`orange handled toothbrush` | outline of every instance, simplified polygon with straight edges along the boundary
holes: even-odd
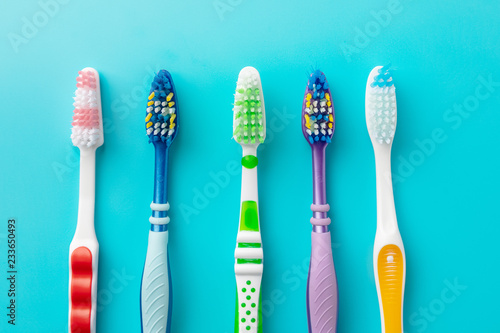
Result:
[[[374,148],[376,165],[377,207],[377,228],[373,255],[375,276],[380,308],[382,329],[382,333],[403,333],[403,328],[402,320],[406,264],[404,248],[398,227],[395,210],[391,176],[391,149],[396,127],[397,113],[395,89],[391,74],[388,66],[378,66],[373,69],[369,76],[366,89],[366,118],[368,130]]]

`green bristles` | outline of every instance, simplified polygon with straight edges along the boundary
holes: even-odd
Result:
[[[260,78],[257,71],[253,68],[247,67],[240,72],[235,93],[233,128],[233,136],[236,141],[241,144],[258,144],[263,142],[265,138],[265,123],[263,99]]]

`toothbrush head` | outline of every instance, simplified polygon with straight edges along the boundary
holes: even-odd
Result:
[[[158,143],[163,143],[168,147],[176,137],[178,128],[177,109],[178,111],[177,97],[173,81],[169,72],[165,70],[160,70],[155,76],[151,85],[150,93],[148,97],[145,122],[146,126],[146,132],[149,138],[149,142]]]
[[[233,122],[233,136],[236,141],[241,144],[253,144],[257,145],[264,142],[266,133],[265,108],[261,82],[259,73],[254,67],[245,67],[240,71],[235,92],[235,100],[233,109],[234,113]]]
[[[316,70],[310,74],[304,97],[302,109],[302,131],[304,136],[311,146],[321,144],[325,145],[331,142],[335,126],[335,120],[334,109],[330,89],[324,73],[319,70]]]
[[[76,79],[77,83],[77,88],[75,92],[74,103],[74,113],[73,117],[71,138],[74,145],[80,148],[96,148],[102,145],[104,141],[103,136],[103,125],[101,101],[99,77],[98,72],[94,69],[89,67],[80,71]]]
[[[376,143],[384,145],[391,145],[395,134],[397,119],[397,110],[395,88],[390,68],[390,64],[386,66],[378,66],[373,69],[369,75],[366,90],[365,106],[366,112],[366,120],[369,134],[374,144]]]

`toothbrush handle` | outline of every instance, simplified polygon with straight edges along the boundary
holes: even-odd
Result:
[[[69,303],[69,333],[96,333],[96,314],[98,258],[99,248],[97,240],[93,240],[87,240],[84,245],[76,242],[71,244],[70,249],[70,279],[69,283],[70,287]]]
[[[168,231],[150,231],[149,236],[147,253],[141,285],[141,322],[142,332],[146,333],[157,332],[169,332],[171,312],[171,284],[169,267],[167,250],[168,236]]]
[[[387,333],[402,333],[403,329],[402,312],[403,308],[405,269],[405,260],[404,249],[401,242],[400,246],[393,244],[388,244],[380,248],[380,250],[374,252],[374,264],[378,295],[381,312],[382,332]]]
[[[96,236],[94,226],[95,182],[95,148],[91,149],[80,149],[80,180],[79,191],[78,220],[75,233],[69,248],[69,314],[68,331],[71,333],[96,333],[96,310],[99,246]]]
[[[235,252],[235,271],[237,291],[235,330],[236,333],[262,333],[262,310],[261,285],[263,270],[263,253],[260,226],[258,204],[258,193],[257,166],[258,160],[256,156],[257,145],[243,145],[242,171],[241,200],[239,227]]]
[[[321,233],[312,231],[312,248],[307,290],[307,307],[308,313],[309,333],[336,332],[337,328],[338,302],[338,294],[337,281],[333,261],[330,232],[325,232]]]
[[[236,316],[235,327],[235,333],[262,333],[262,310],[261,287],[261,281],[262,277],[261,273],[254,274],[254,272],[242,272],[242,274],[236,274],[237,294]],[[254,267],[241,267],[242,271],[246,269],[250,271],[258,271],[262,272],[262,265],[246,264]],[[239,268],[236,265],[237,272]]]

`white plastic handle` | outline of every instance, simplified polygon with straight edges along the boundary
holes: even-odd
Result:
[[[404,248],[401,236],[398,227],[395,209],[392,183],[391,164],[391,146],[374,143],[376,166],[377,198],[377,230],[375,240],[373,257],[374,271],[379,301],[382,329],[382,333],[403,333],[403,307],[406,267],[406,262]]]
[[[261,310],[260,290],[262,275],[262,265],[246,264],[245,266],[252,266],[261,273],[257,275],[236,275],[237,288],[238,288],[237,296],[238,300],[237,311],[237,333],[261,333]],[[244,265],[237,265],[238,266],[244,266]]]

